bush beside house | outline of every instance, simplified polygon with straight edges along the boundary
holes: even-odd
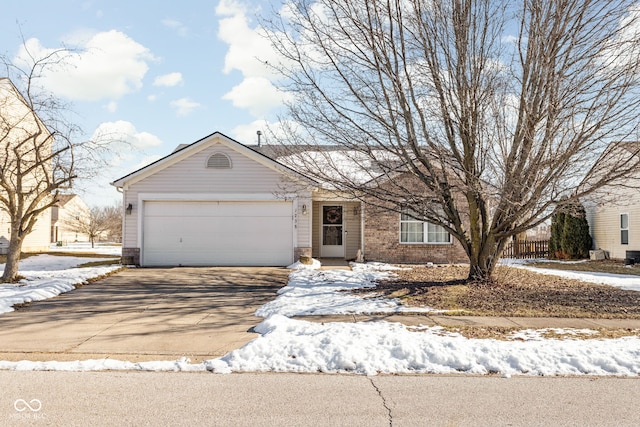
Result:
[[[551,257],[559,259],[577,259],[588,258],[590,250],[592,246],[592,241],[584,207],[579,202],[575,204],[560,206],[552,216],[551,233],[549,248]]]

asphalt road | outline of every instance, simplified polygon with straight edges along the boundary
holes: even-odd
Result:
[[[7,426],[123,426],[351,426],[640,426],[638,402],[640,379],[602,378],[560,378],[437,376],[375,376],[276,374],[241,374],[219,375],[203,373],[85,372],[22,372],[0,371],[0,425]]]

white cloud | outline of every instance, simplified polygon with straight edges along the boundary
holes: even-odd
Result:
[[[257,145],[257,131],[262,131],[261,142],[263,143],[267,143],[266,132],[265,132],[268,125],[265,120],[257,120],[253,122],[248,124],[240,125],[232,129],[229,136],[238,141],[244,144],[251,145]]]
[[[223,99],[230,100],[235,107],[246,108],[256,117],[262,117],[271,110],[281,105],[285,94],[281,92],[267,79],[263,77],[246,77],[241,83],[235,86],[227,93],[223,97]]]
[[[175,30],[180,37],[185,37],[187,36],[189,32],[188,27],[183,24],[182,22],[176,20],[170,19],[165,19],[161,21],[164,26],[169,28]]]
[[[110,101],[106,106],[107,111],[111,112],[112,113],[116,112],[117,110],[118,105],[116,101]]]
[[[261,144],[274,144],[278,143],[278,138],[284,138],[286,132],[283,128],[283,126],[291,127],[297,130],[297,125],[294,123],[289,121],[277,122],[269,122],[265,120],[257,120],[248,124],[240,125],[232,129],[229,135],[232,138],[244,144],[251,145],[256,145],[258,141],[257,136],[257,131],[261,131]]]
[[[154,86],[158,86],[171,87],[176,86],[183,83],[183,78],[181,72],[175,72],[167,74],[156,77],[153,83]]]
[[[94,132],[91,139],[101,144],[109,144],[113,150],[132,148],[138,150],[142,150],[162,145],[162,141],[156,136],[147,132],[138,132],[135,127],[131,122],[119,120],[119,121],[102,123]]]
[[[143,79],[148,70],[148,62],[153,61],[154,57],[148,49],[121,32],[114,30],[94,34],[87,38],[82,39],[77,35],[67,42],[73,52],[67,52],[56,55],[63,60],[60,66],[46,70],[43,76],[43,84],[55,94],[76,100],[118,99],[127,94],[138,91],[142,86]],[[20,49],[15,62],[21,65],[30,65],[29,53],[36,58],[41,58],[58,50],[44,47],[37,38],[31,38]]]
[[[255,25],[251,27],[252,23],[248,16],[252,13],[245,4],[237,0],[221,0],[216,8],[216,14],[220,17],[218,37],[229,46],[225,58],[224,72],[229,73],[236,70],[241,72],[244,79],[229,92],[223,98],[232,101],[234,106],[248,109],[254,115],[259,117],[265,115],[272,109],[282,104],[282,94],[275,89],[269,80],[278,77],[263,62],[278,63],[281,59],[271,46],[262,29]]]
[[[189,115],[192,111],[201,106],[202,105],[192,100],[189,98],[182,98],[177,100],[171,101],[170,105],[176,109],[178,116],[185,116]]]
[[[163,157],[159,155],[150,155],[144,157],[139,160],[139,162],[132,167],[130,169],[134,171],[142,168],[147,166]]]

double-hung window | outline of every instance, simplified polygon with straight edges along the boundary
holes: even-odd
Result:
[[[625,213],[620,215],[620,234],[621,240],[620,240],[622,245],[628,245],[629,241],[629,215]]]
[[[412,209],[408,207],[404,207],[401,212],[400,229],[400,243],[420,243],[439,244],[451,242],[450,234],[441,226],[427,222],[422,216]]]

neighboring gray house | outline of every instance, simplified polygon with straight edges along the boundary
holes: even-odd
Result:
[[[397,213],[368,212],[361,202],[339,192],[326,190],[318,183],[258,151],[216,132],[190,145],[182,145],[169,155],[111,183],[123,191],[124,220],[123,225],[123,262],[149,266],[267,265],[287,266],[303,255],[319,258],[355,259],[359,251],[372,261],[400,262],[441,262],[464,261],[464,253],[459,246],[429,223],[410,224],[412,230],[424,229],[419,238],[407,240],[402,232],[407,226],[408,220]],[[438,236],[437,241],[430,241],[431,236]]]

